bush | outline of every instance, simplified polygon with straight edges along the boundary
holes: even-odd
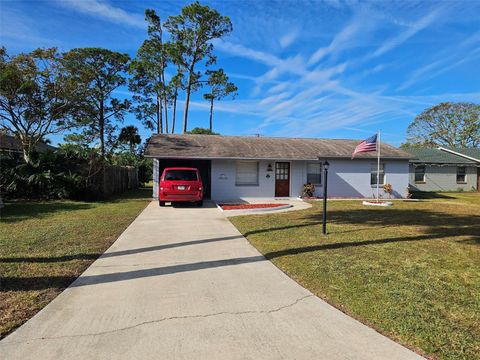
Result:
[[[92,171],[92,162],[87,159],[83,158],[71,153],[66,153],[61,150],[52,152],[48,152],[33,154],[31,163],[25,163],[22,158],[14,155],[2,155],[0,160],[2,169],[0,176],[0,189],[3,197],[8,198],[53,199],[69,198],[74,199],[82,199],[91,198],[92,193],[98,192],[90,181],[91,175],[97,171]],[[94,168],[98,168],[98,164],[94,164]]]

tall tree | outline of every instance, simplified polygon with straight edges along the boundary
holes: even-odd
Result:
[[[91,142],[99,141],[101,157],[105,159],[106,152],[115,142],[114,132],[117,127],[115,121],[123,121],[124,116],[131,103],[126,99],[121,100],[113,96],[113,91],[126,84],[125,72],[128,66],[129,60],[129,55],[98,48],[78,48],[65,53],[63,62],[78,86],[85,89],[85,95],[81,105],[82,122],[84,129],[83,136]]]
[[[184,112],[184,117],[183,132],[187,132],[187,127],[189,104],[192,88],[199,79],[199,74],[196,70],[196,65],[205,59],[207,67],[217,61],[213,53],[214,48],[211,41],[222,37],[232,31],[232,24],[229,18],[221,15],[214,9],[202,5],[198,2],[195,2],[182,8],[181,14],[176,16],[170,16],[163,26],[169,31],[171,38],[171,42],[175,44],[173,57],[173,61],[181,66],[187,75],[186,86],[185,85],[186,94]]]
[[[147,9],[145,13],[148,24],[148,39],[144,41],[137,52],[136,57],[132,62],[129,71],[132,75],[129,84],[129,89],[136,94],[133,97],[135,104],[133,108],[137,118],[141,119],[145,126],[152,130],[156,129],[157,133],[164,133],[163,116],[165,119],[165,131],[168,132],[168,127],[167,91],[165,81],[165,70],[168,60],[168,56],[165,44],[163,42],[163,32],[161,22],[159,17],[154,10]]]
[[[134,126],[130,125],[130,126],[123,127],[120,132],[118,139],[119,142],[123,144],[127,144],[129,147],[130,153],[134,154],[135,152],[135,146],[140,144],[141,142],[141,138],[139,134],[138,133],[138,128]]]
[[[233,82],[229,82],[229,79],[222,68],[217,70],[207,70],[206,74],[209,76],[207,82],[210,88],[210,92],[205,94],[204,93],[204,98],[210,102],[209,128],[212,132],[213,124],[213,108],[214,100],[220,100],[230,95],[234,98],[238,89]]]
[[[0,128],[17,137],[22,144],[23,156],[26,162],[30,162],[32,152],[37,144],[48,135],[57,134],[76,125],[73,115],[75,113],[77,101],[80,97],[79,90],[73,83],[61,64],[61,57],[58,53],[56,48],[35,50],[29,53],[24,53],[14,56],[9,56],[4,48],[0,48]]]
[[[175,131],[176,116],[177,102],[179,91],[184,88],[184,76],[179,66],[176,74],[172,77],[167,87],[168,91],[167,92],[170,104],[172,107],[172,114],[171,133],[174,133]]]
[[[427,109],[417,116],[407,129],[407,143],[413,146],[417,145],[430,146],[469,147],[480,147],[480,105],[478,104],[460,102],[456,103],[444,102]]]

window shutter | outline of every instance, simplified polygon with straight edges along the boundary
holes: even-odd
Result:
[[[258,185],[258,162],[254,161],[237,161],[236,166],[236,185]]]

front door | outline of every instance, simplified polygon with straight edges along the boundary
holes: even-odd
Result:
[[[275,197],[289,197],[290,179],[290,162],[277,162],[275,165]]]

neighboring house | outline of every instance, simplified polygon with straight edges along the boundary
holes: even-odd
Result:
[[[159,178],[164,168],[172,166],[191,166],[199,169],[206,189],[206,197],[216,200],[247,198],[299,197],[302,193],[303,185],[308,182],[316,184],[316,196],[322,196],[324,184],[322,162],[329,160],[328,196],[343,198],[368,198],[374,195],[376,187],[377,158],[376,152],[362,153],[351,160],[351,154],[360,141],[351,140],[289,138],[253,137],[206,135],[189,135],[162,134],[152,136],[147,145],[145,156],[153,158],[154,197],[157,198],[158,184]],[[408,184],[409,160],[412,156],[404,151],[382,143],[382,152],[380,176],[380,184],[388,183],[393,186],[393,197],[405,197]],[[382,188],[380,194],[386,198]]]
[[[22,148],[20,140],[12,136],[8,135],[0,134],[0,153],[22,154]],[[36,150],[39,152],[52,151],[56,149],[56,148],[50,145],[43,143],[39,142],[36,146]]]
[[[413,191],[466,191],[479,190],[480,176],[480,150],[476,149],[459,149],[437,148],[412,148],[407,151],[417,158],[410,161],[410,186]]]

